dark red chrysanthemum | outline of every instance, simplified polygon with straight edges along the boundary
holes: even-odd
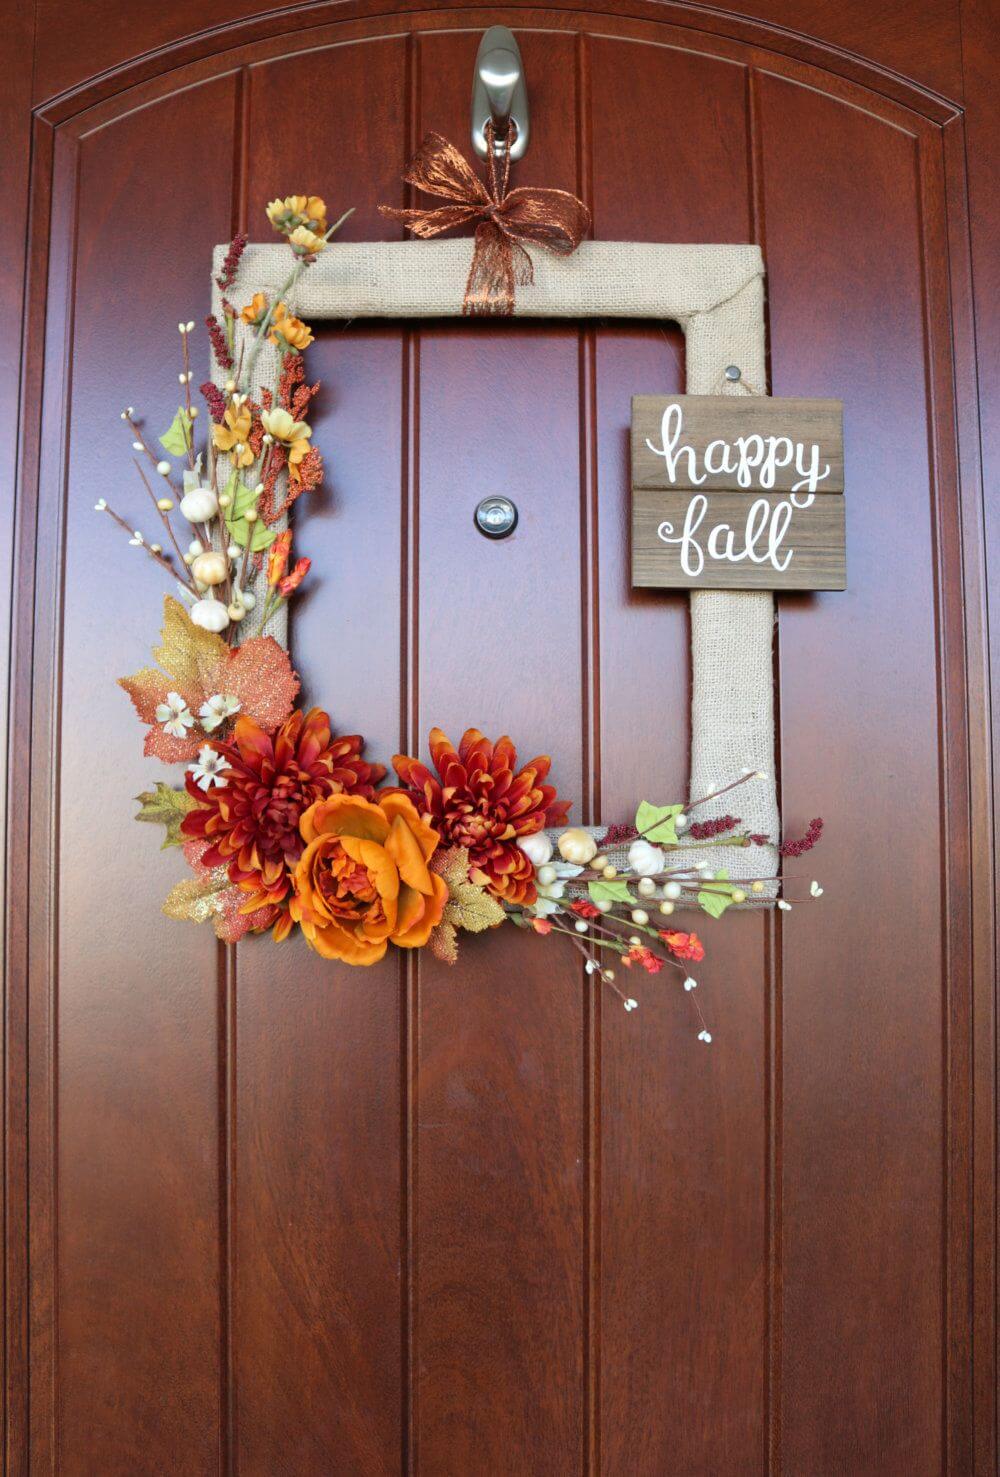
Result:
[[[399,778],[424,817],[440,834],[445,846],[467,847],[470,857],[470,878],[506,901],[519,904],[532,903],[537,898],[533,866],[516,841],[547,827],[565,824],[570,802],[558,801],[555,787],[543,783],[552,764],[547,755],[533,759],[518,772],[516,748],[506,735],[493,744],[476,728],[467,729],[457,751],[440,728],[434,728],[428,738],[436,775],[414,758],[398,755],[392,760]]]
[[[361,758],[364,740],[358,735],[332,737],[328,715],[316,707],[305,714],[298,709],[271,735],[243,715],[236,722],[232,743],[214,743],[212,747],[226,759],[228,767],[220,772],[225,784],[203,791],[189,773],[186,788],[198,805],[181,822],[183,835],[210,843],[200,859],[204,867],[226,866],[231,880],[249,894],[243,911],[269,910],[264,926],[274,925],[274,938],[283,940],[293,927],[287,904],[291,889],[290,875],[303,850],[298,819],[314,802],[336,793],[359,795],[370,801],[386,770]]]

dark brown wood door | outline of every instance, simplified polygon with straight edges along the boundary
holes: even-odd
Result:
[[[878,34],[847,6],[810,41],[732,16],[639,4],[614,14],[535,9],[406,11],[305,5],[245,20],[177,5],[176,31],[143,5],[49,7],[39,4],[17,537],[7,1060],[7,1460],[11,1473],[356,1474],[862,1477],[994,1471],[992,978],[983,575],[958,32],[899,8]],[[289,944],[253,941],[232,951],[158,913],[179,863],[132,823],[132,797],[154,777],[115,677],[141,665],[155,631],[157,591],[141,564],[114,558],[94,496],[128,481],[127,446],[115,439],[122,404],[169,417],[176,320],[207,312],[211,248],[239,227],[262,239],[266,199],[302,187],[355,210],[349,239],[394,237],[376,204],[403,203],[400,171],[426,127],[466,145],[472,64],[482,27],[501,20],[517,28],[531,89],[533,142],[516,179],[582,193],[601,239],[761,243],[766,258],[772,392],[843,399],[847,457],[848,591],[780,599],[775,663],[783,814],[790,831],[823,815],[823,906],[715,924],[702,988],[717,1030],[711,1052],[694,1042],[682,997],[650,985],[634,1017],[594,993],[570,952],[514,934],[469,942],[457,967],[398,956],[361,976]],[[332,474],[328,496],[302,513],[301,537],[323,574],[295,621],[292,647],[307,692],[381,759],[472,723],[557,758],[556,779],[584,822],[624,819],[648,789],[679,794],[686,778],[689,676],[686,597],[629,589],[627,429],[631,394],[684,389],[683,338],[673,324],[477,322],[320,324],[311,364],[326,386],[316,428]],[[522,524],[507,544],[478,537],[470,513],[492,491],[514,496]],[[796,7],[774,3],[765,19],[794,28]]]

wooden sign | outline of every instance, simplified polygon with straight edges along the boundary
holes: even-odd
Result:
[[[755,396],[634,396],[632,423],[632,580],[633,586],[748,589],[845,589],[846,572],[842,406],[838,400],[773,399]]]

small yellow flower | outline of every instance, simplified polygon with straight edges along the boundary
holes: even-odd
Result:
[[[274,228],[287,235],[300,226],[305,226],[322,236],[327,231],[326,206],[322,198],[317,196],[293,195],[282,199],[276,199],[269,203],[266,209],[267,217]]]
[[[286,448],[290,475],[293,480],[299,480],[298,466],[310,449],[311,428],[304,421],[295,421],[287,410],[279,407],[262,413],[261,418],[265,431]]]
[[[240,316],[248,325],[255,326],[261,322],[266,314],[268,305],[266,295],[258,291],[253,297],[250,303],[242,308]]]
[[[321,234],[325,233],[328,227],[325,201],[319,196],[308,196],[306,201],[305,208],[300,212],[305,218],[306,223],[312,225],[315,230]]]
[[[289,312],[283,302],[279,302],[275,307],[268,336],[269,340],[282,348],[302,351],[313,342],[313,335],[309,327]]]
[[[304,225],[299,225],[289,233],[288,240],[294,251],[300,255],[314,255],[322,251],[327,243],[322,234],[318,234]]]
[[[248,443],[252,421],[250,409],[244,403],[238,410],[231,406],[225,410],[224,424],[213,424],[212,431],[215,446],[219,452],[229,453],[232,465],[237,468],[243,468],[251,465],[255,459],[254,454]]]

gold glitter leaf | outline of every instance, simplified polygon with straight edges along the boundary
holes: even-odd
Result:
[[[219,867],[202,876],[186,879],[173,887],[164,902],[162,910],[165,915],[176,920],[200,923],[211,921],[219,910],[220,903],[219,894],[230,886],[226,867]]]
[[[452,847],[432,859],[431,866],[446,882],[449,892],[449,899],[444,908],[441,922],[432,934],[429,943],[436,956],[449,963],[454,963],[457,957],[457,929],[478,933],[505,922],[506,914],[502,905],[481,886],[469,880],[469,854],[466,848]]]
[[[177,684],[177,690],[183,694],[185,688],[199,693],[209,688],[220,665],[228,656],[230,648],[221,636],[196,626],[181,603],[169,595],[164,601],[164,617],[162,633],[162,645],[154,650],[153,656],[160,666]]]
[[[157,782],[155,791],[143,792],[136,798],[141,808],[135,817],[137,821],[162,824],[165,828],[165,835],[161,849],[182,845],[184,839],[180,832],[180,824],[185,815],[196,806],[196,801],[184,790],[175,790],[162,782]]]
[[[503,924],[506,915],[502,905],[483,888],[468,881],[454,891],[444,910],[443,919],[466,931],[479,932]]]

